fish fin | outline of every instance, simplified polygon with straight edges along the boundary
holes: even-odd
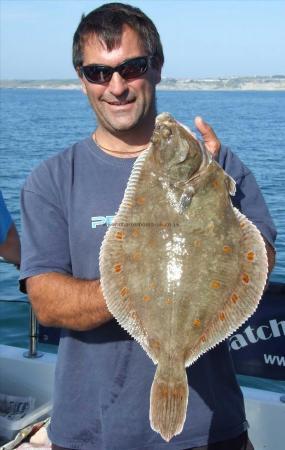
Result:
[[[127,225],[129,206],[133,202],[136,192],[136,186],[140,177],[144,162],[148,154],[147,148],[139,157],[134,164],[132,173],[128,181],[124,196],[118,211],[114,220],[106,233],[100,249],[99,262],[102,292],[109,310],[121,327],[127,331],[144,349],[156,365],[157,361],[150,351],[148,344],[147,333],[137,315],[133,303],[131,295],[129,295],[126,274],[123,268],[124,260],[121,260],[119,256],[124,254],[122,248],[124,235],[126,234],[127,230],[124,225]],[[118,269],[114,277],[114,271],[117,265]]]
[[[225,181],[226,186],[228,191],[231,196],[234,196],[236,193],[236,183],[234,179],[232,177],[225,173],[226,176]]]
[[[170,379],[162,374],[160,363],[157,368],[151,389],[150,398],[150,422],[152,429],[160,434],[165,441],[169,442],[172,437],[181,433],[185,422],[188,400],[188,392],[189,392],[186,372],[183,366],[179,375],[175,371],[175,379]],[[181,375],[178,379],[177,376]]]
[[[132,297],[129,292],[126,276],[123,266],[124,266],[124,262],[118,261],[117,255],[120,255],[121,247],[121,242],[113,238],[111,232],[115,234],[113,229],[109,234],[109,239],[104,241],[101,248],[99,260],[100,266],[102,292],[109,310],[121,327],[125,330],[143,347],[150,357],[149,350],[147,343],[147,333],[137,315],[133,304]],[[114,267],[118,266],[122,270],[114,275]]]
[[[222,178],[226,187],[227,192],[232,196],[234,196],[236,193],[236,183],[234,179],[229,175],[223,169],[219,164],[217,161],[213,160],[209,163],[211,164],[207,167],[211,167],[213,171],[219,174],[220,177],[222,173]]]
[[[268,271],[268,264],[266,248],[262,235],[255,225],[244,215],[238,209],[234,208],[233,209],[242,231],[239,250],[240,254],[240,269],[237,275],[236,282],[231,291],[226,294],[223,305],[204,330],[202,334],[186,356],[186,367],[192,364],[203,354],[227,338],[241,326],[256,310],[263,293],[266,284]],[[211,345],[207,344],[211,341]]]

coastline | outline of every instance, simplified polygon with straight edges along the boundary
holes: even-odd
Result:
[[[239,77],[202,79],[185,79],[163,78],[157,88],[159,90],[166,91],[285,91],[285,75],[276,75],[272,76]],[[66,79],[58,80],[0,80],[0,88],[5,89],[48,89],[71,90],[80,90],[81,86],[79,80],[75,79]]]

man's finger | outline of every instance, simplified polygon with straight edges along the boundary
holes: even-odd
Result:
[[[208,151],[212,153],[215,157],[217,155],[220,149],[221,144],[215,133],[209,124],[208,124],[203,120],[201,116],[197,116],[196,118],[195,116],[195,125],[199,132],[202,136],[204,143]]]

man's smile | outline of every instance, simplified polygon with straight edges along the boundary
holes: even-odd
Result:
[[[121,100],[113,101],[103,100],[110,105],[118,106],[122,106],[130,104],[135,102],[135,99],[130,99],[132,100]]]

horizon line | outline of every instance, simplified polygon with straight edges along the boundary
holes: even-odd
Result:
[[[161,81],[165,80],[186,81],[184,80],[191,81],[199,81],[220,80],[242,78],[285,78],[285,74],[277,74],[279,73],[271,75],[266,74],[246,75],[227,75],[229,76],[222,75],[216,76],[194,77],[189,76],[187,77],[181,77],[177,78],[174,76],[162,76]],[[61,78],[0,78],[0,82],[7,82],[26,81],[24,82],[31,81],[75,81],[79,82],[79,79],[75,77],[74,78],[65,77]]]

